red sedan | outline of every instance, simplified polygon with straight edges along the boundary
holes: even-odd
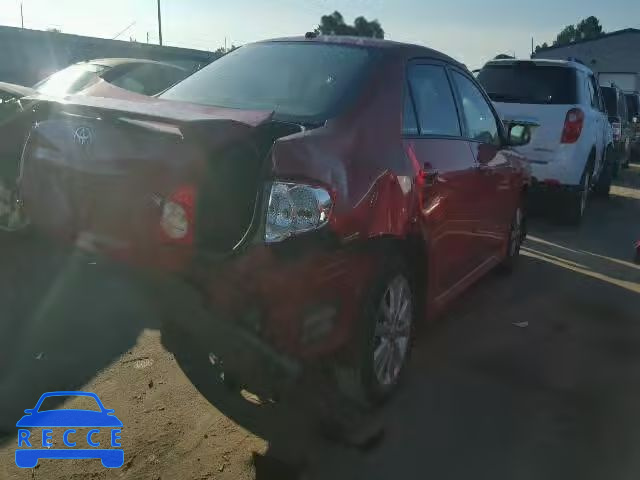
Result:
[[[525,231],[524,195],[529,181],[527,162],[510,148],[527,142],[526,127],[513,122],[507,132],[481,87],[463,65],[432,49],[387,41],[310,35],[249,44],[222,58],[153,99],[135,101],[77,97],[62,103],[42,102],[22,160],[21,197],[32,224],[50,234],[134,264],[177,274],[199,289],[211,310],[211,335],[203,339],[230,370],[240,374],[286,370],[292,372],[313,365],[333,365],[342,388],[376,402],[396,387],[406,362],[414,325],[438,314],[468,286],[495,267],[513,268]]]

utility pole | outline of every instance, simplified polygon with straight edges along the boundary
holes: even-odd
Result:
[[[24,28],[24,21],[23,8],[23,4],[21,1],[20,5],[21,21],[21,26],[23,30]]]
[[[531,42],[531,55],[535,54],[534,53],[534,39],[532,35]]]
[[[149,32],[146,32],[146,42],[148,45],[149,41]]]
[[[162,32],[161,9],[161,4],[160,0],[157,0],[158,19],[159,39],[159,43],[161,46],[163,45]]]

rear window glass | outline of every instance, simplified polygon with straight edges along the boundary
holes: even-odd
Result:
[[[617,103],[616,92],[613,88],[609,87],[601,87],[601,90],[606,108],[607,112],[611,115],[618,115],[617,108]]]
[[[133,63],[112,69],[103,75],[103,78],[110,83],[121,88],[134,92],[150,96],[157,94],[177,83],[183,79],[188,75],[187,71],[180,68],[167,65],[152,63]]]
[[[220,58],[162,94],[162,98],[231,108],[274,111],[276,118],[283,120],[325,120],[338,105],[343,105],[346,96],[353,92],[375,52],[362,47],[300,42],[267,42],[244,46]]]
[[[99,75],[108,69],[108,67],[87,63],[73,65],[55,73],[43,80],[37,83],[33,88],[41,93],[52,96],[74,94],[84,89],[99,80]]]
[[[483,68],[477,78],[492,100],[496,102],[540,104],[578,104],[575,72],[572,68],[547,66],[538,66],[530,62],[523,62],[522,64],[500,65],[490,65]]]

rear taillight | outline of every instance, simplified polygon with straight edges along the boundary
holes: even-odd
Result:
[[[568,111],[565,120],[563,132],[562,131],[561,143],[571,144],[577,142],[582,132],[584,121],[584,113],[581,109],[575,108]]]
[[[303,184],[292,183],[274,182],[271,186],[265,229],[265,242],[270,243],[279,242],[299,234],[319,229],[328,223],[333,203],[330,193],[326,189]]]
[[[622,126],[620,122],[614,122],[610,125],[612,125],[613,133],[614,140],[618,141],[621,137],[622,131]]]
[[[194,231],[195,192],[195,188],[188,186],[183,186],[178,189],[167,199],[162,204],[162,212],[160,222],[160,228],[163,239],[174,243],[189,244],[193,243]]]

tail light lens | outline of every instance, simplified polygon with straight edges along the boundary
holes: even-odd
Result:
[[[575,108],[568,111],[565,120],[563,132],[562,131],[561,143],[571,144],[577,142],[582,132],[584,121],[584,113],[581,109]]]
[[[162,211],[160,223],[161,233],[165,240],[175,243],[189,244],[193,242],[194,228],[195,188],[188,186],[178,188],[162,205]]]
[[[615,141],[620,140],[622,131],[622,127],[620,122],[614,122],[612,123],[613,135]]]
[[[270,243],[276,243],[301,233],[317,230],[328,223],[333,203],[330,193],[323,188],[302,184],[292,183],[274,182],[271,187],[266,221],[265,242]]]

